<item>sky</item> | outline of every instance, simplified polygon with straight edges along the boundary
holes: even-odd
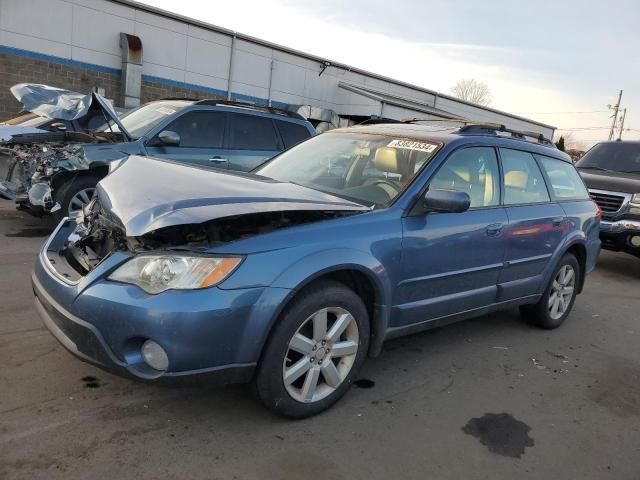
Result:
[[[288,0],[179,0],[142,0],[147,4],[322,57],[448,94],[458,80],[472,78],[487,83],[491,92],[491,107],[540,121],[558,127],[558,134],[569,135],[577,146],[587,147],[598,141],[607,140],[612,113],[607,106],[616,103],[618,92],[624,90],[621,106],[627,109],[623,139],[640,139],[640,0],[534,0],[486,1],[470,0],[324,0],[320,1]]]

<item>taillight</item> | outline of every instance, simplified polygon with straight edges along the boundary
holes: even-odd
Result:
[[[600,206],[594,201],[595,202],[593,202],[596,208],[596,215],[600,221],[602,218],[602,210]]]

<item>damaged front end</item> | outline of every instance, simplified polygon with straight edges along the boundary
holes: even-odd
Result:
[[[80,143],[94,143],[99,140],[92,135],[79,133],[65,133],[60,135],[56,134],[35,134],[19,135],[14,138],[11,143],[0,146],[0,171],[3,175],[0,179],[0,196],[10,200],[14,200],[21,208],[29,208],[32,213],[41,212],[53,212],[57,209],[53,197],[51,183],[52,178],[59,173],[80,170],[86,170],[90,167],[84,158],[84,153]]]
[[[0,143],[0,197],[16,201],[19,208],[25,209],[34,214],[51,213],[61,208],[56,204],[54,191],[55,186],[54,177],[61,172],[71,172],[89,169],[89,164],[86,160],[81,144],[110,143],[132,140],[110,103],[96,92],[85,95],[44,85],[34,84],[19,84],[12,87],[11,91],[17,100],[22,103],[24,110],[45,118],[70,121],[77,121],[88,118],[88,114],[97,114],[105,120],[98,129],[79,131],[44,131],[25,133],[14,133],[5,140]],[[101,131],[105,125],[109,127],[113,124],[117,125],[120,130]]]
[[[47,252],[56,256],[56,270],[69,280],[78,281],[99,265],[103,260],[116,253],[131,255],[162,252],[166,254],[185,252],[203,254],[214,248],[228,243],[277,230],[358,213],[349,211],[278,211],[254,213],[221,218],[198,224],[189,224],[170,226],[151,231],[140,236],[127,236],[125,228],[119,220],[102,206],[98,198],[94,198],[84,210],[83,214],[76,218],[66,241],[56,252]]]

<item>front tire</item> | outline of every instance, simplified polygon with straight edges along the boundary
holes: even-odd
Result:
[[[53,213],[58,221],[65,217],[73,217],[79,214],[83,207],[88,204],[95,193],[96,186],[100,179],[94,176],[80,176],[66,183],[59,187],[55,197],[61,208]]]
[[[546,289],[538,303],[534,305],[528,305],[520,307],[521,314],[528,322],[545,329],[554,329],[562,325],[570,313],[576,298],[578,285],[582,274],[579,263],[574,255],[567,252],[562,258],[556,268]]]
[[[322,281],[308,287],[299,293],[281,315],[265,348],[256,378],[256,384],[260,398],[267,407],[284,416],[291,418],[305,418],[326,410],[341,398],[347,391],[365,359],[369,343],[369,320],[367,310],[361,298],[349,288],[338,282]]]

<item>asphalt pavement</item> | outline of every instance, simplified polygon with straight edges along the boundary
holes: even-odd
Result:
[[[596,271],[589,278],[566,324],[556,331],[542,331],[522,322],[515,309],[388,342],[381,356],[367,361],[356,385],[330,412],[299,422],[279,418],[262,407],[250,386],[168,388],[119,378],[79,361],[64,350],[43,326],[34,308],[29,276],[36,254],[51,228],[51,223],[17,212],[9,202],[0,200],[0,479],[119,479],[142,478],[208,479],[368,479],[640,479],[640,259],[603,251]]]

